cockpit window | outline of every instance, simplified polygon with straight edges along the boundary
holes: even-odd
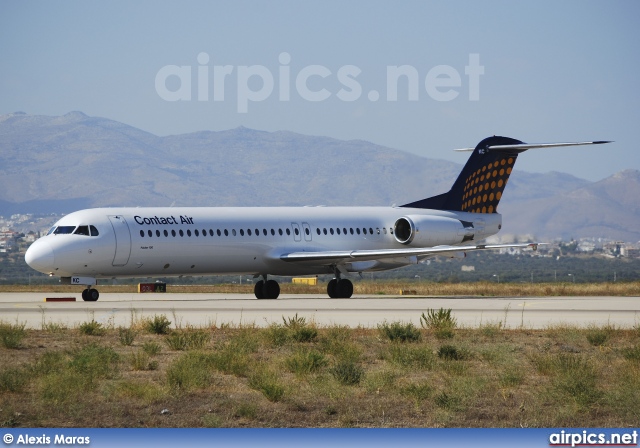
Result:
[[[85,225],[86,226],[78,226],[75,231],[74,234],[81,235],[89,236],[89,227]]]
[[[52,234],[56,229],[58,227],[54,226],[52,227],[51,227],[47,234],[48,235]]]
[[[99,234],[99,233],[96,227],[92,225],[88,227],[90,227],[90,232],[91,236],[98,236]]]
[[[76,227],[74,226],[58,226],[53,233],[56,234],[72,234]]]

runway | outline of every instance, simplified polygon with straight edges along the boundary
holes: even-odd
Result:
[[[412,322],[419,327],[421,314],[429,309],[449,308],[461,326],[472,328],[500,322],[508,328],[521,328],[542,329],[553,325],[566,324],[584,327],[591,325],[611,325],[628,328],[640,325],[640,297],[453,297],[355,296],[349,299],[332,299],[315,295],[282,295],[278,300],[258,300],[251,294],[226,294],[166,293],[162,294],[102,293],[98,302],[83,302],[79,294],[59,293],[0,293],[0,321],[25,323],[28,328],[39,329],[46,323],[57,323],[72,327],[93,319],[106,325],[126,326],[139,319],[164,314],[175,325],[194,326],[254,324],[258,326],[267,326],[272,323],[282,323],[282,318],[297,315],[321,326],[339,325],[372,328],[385,321]],[[73,302],[45,302],[44,297],[74,297],[79,301]]]

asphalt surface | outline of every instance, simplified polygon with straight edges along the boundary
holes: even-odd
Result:
[[[0,321],[26,323],[28,328],[39,329],[46,323],[58,323],[73,327],[93,319],[106,325],[127,326],[133,321],[162,314],[175,324],[199,326],[229,324],[254,324],[258,326],[267,326],[272,323],[282,323],[283,317],[292,317],[296,314],[321,326],[338,325],[373,328],[383,322],[412,322],[419,327],[421,314],[429,309],[449,308],[460,325],[472,328],[500,322],[508,328],[521,328],[541,329],[555,325],[566,324],[584,327],[591,325],[612,325],[629,328],[640,325],[640,297],[494,297],[459,297],[355,296],[349,299],[332,299],[315,295],[282,295],[276,300],[258,300],[252,295],[245,294],[115,293],[102,293],[98,302],[83,302],[80,294],[58,293],[0,293]],[[45,297],[75,297],[77,302],[45,302]]]

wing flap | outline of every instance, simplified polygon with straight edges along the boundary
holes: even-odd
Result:
[[[300,252],[294,252],[280,255],[280,260],[287,262],[296,262],[320,264],[338,264],[355,261],[368,261],[402,257],[418,256],[417,257],[469,251],[492,249],[509,248],[525,248],[529,247],[535,250],[540,243],[523,243],[519,244],[490,244],[458,246],[440,246],[428,248],[415,248],[368,250],[338,251]]]

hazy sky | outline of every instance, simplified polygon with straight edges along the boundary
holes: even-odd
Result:
[[[451,152],[453,148],[472,146],[488,135],[505,135],[529,142],[616,140],[608,146],[531,151],[519,159],[518,168],[529,171],[562,171],[595,181],[627,168],[640,169],[639,133],[640,103],[640,1],[585,1],[487,2],[289,1],[170,2],[128,1],[79,1],[0,1],[0,115],[21,110],[30,114],[59,115],[75,110],[120,121],[158,135],[228,129],[241,126],[269,131],[284,130],[343,139],[360,139],[429,157],[465,162],[467,155]]]

